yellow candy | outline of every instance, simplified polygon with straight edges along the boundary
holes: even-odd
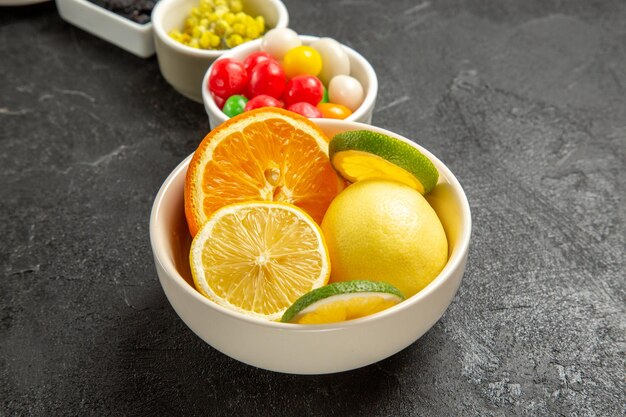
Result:
[[[256,20],[257,27],[260,34],[264,33],[265,31],[265,24],[264,17],[262,16],[257,16],[255,20]]]
[[[246,26],[242,23],[234,23],[232,27],[234,33],[241,35],[245,35],[246,33]]]
[[[214,29],[214,33],[220,36],[224,36],[228,34],[232,30],[230,26],[225,20],[222,19],[217,21],[213,29]]]
[[[231,0],[230,3],[230,10],[235,13],[241,12],[243,8],[242,2],[239,0]]]
[[[243,0],[199,0],[198,4],[191,9],[182,30],[171,30],[169,36],[173,39],[192,48],[211,49],[220,49],[231,48],[251,40],[261,37],[265,31],[265,21],[263,16],[251,16],[243,12]]]
[[[234,33],[236,34],[231,34],[226,41],[227,47],[231,48],[235,47],[243,43],[243,39],[241,35]]]
[[[200,28],[200,26],[195,26],[197,27],[193,27],[192,32],[192,37],[197,39],[201,37],[202,35],[202,31]]]
[[[259,37],[259,31],[257,27],[255,26],[247,26],[245,34],[248,38],[253,39],[255,39]]]
[[[235,20],[235,15],[232,13],[228,12],[223,15],[223,19],[230,25],[232,25],[233,24]]]
[[[205,49],[209,49],[211,45],[211,34],[208,32],[204,32],[201,37],[199,41],[199,44],[200,48]]]
[[[221,41],[220,37],[214,34],[211,35],[210,45],[212,49],[218,49],[216,48],[220,45]]]

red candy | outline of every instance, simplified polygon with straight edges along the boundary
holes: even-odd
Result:
[[[224,99],[237,94],[241,94],[244,90],[248,81],[248,75],[244,67],[242,62],[232,59],[221,59],[214,62],[209,79],[209,90],[215,95]]]
[[[264,61],[269,60],[275,60],[271,55],[266,52],[258,51],[259,52],[254,52],[249,55],[244,59],[243,64],[245,68],[249,75],[256,65]]]
[[[253,69],[250,75],[247,91],[247,96],[250,98],[260,95],[268,95],[277,99],[280,99],[285,89],[286,81],[285,73],[279,63],[274,60],[266,60],[257,64]]]
[[[265,107],[276,107],[283,108],[309,118],[331,118],[344,119],[353,113],[347,107],[334,103],[328,103],[328,98],[324,99],[324,95],[326,90],[320,79],[310,73],[287,78],[284,68],[273,56],[263,51],[257,51],[250,54],[242,61],[232,58],[219,59],[213,64],[207,86],[216,105],[227,115],[235,115],[230,107],[224,108],[226,100],[233,96],[246,96],[240,98],[241,104],[237,111],[248,98],[244,111]]]
[[[271,96],[267,95],[258,95],[253,98],[249,100],[246,104],[244,111],[247,111],[263,107],[277,107],[282,108],[284,107],[283,103],[279,100]]]
[[[221,109],[222,109],[224,105],[226,100],[223,98],[211,93],[211,96],[215,102],[216,105]]]
[[[323,85],[317,77],[309,75],[301,75],[293,78],[288,82],[284,95],[284,100],[286,105],[289,106],[292,104],[302,102],[306,102],[315,106],[322,100],[324,91]]]
[[[305,117],[312,118],[322,118],[323,116],[321,111],[315,106],[307,102],[297,102],[287,107],[287,110],[297,113]]]

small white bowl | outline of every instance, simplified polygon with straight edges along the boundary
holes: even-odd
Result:
[[[155,50],[151,23],[140,24],[86,0],[55,0],[60,15],[64,20],[94,35],[142,58],[147,58],[154,54]]]
[[[197,102],[202,102],[202,79],[207,69],[213,61],[230,50],[205,50],[192,48],[174,40],[168,34],[172,29],[182,30],[191,8],[198,4],[198,0],[160,0],[156,5],[152,14],[152,22],[154,29],[154,40],[160,71],[168,83],[181,94]],[[280,0],[243,0],[244,12],[254,16],[261,15],[265,18],[267,30],[277,27],[287,27],[289,20],[287,9]]]
[[[449,260],[440,274],[423,290],[401,303],[377,314],[355,320],[323,325],[300,325],[266,321],[249,317],[222,307],[201,295],[194,287],[189,266],[189,249],[191,241],[184,214],[183,191],[185,176],[191,156],[185,159],[166,179],[154,201],[150,222],[150,237],[157,273],[164,291],[173,308],[190,329],[214,348],[239,361],[273,371],[302,374],[319,374],[345,371],[377,362],[400,351],[418,339],[436,323],[450,304],[460,284],[465,268],[471,232],[471,213],[466,196],[458,181],[446,166],[429,152],[405,138],[383,129],[360,123],[329,119],[313,119],[329,138],[345,130],[365,129],[393,136],[420,150],[433,161],[440,174],[439,183],[427,198],[442,222],[449,244]]]
[[[365,96],[363,102],[359,108],[344,120],[371,124],[372,117],[378,90],[378,83],[376,74],[370,63],[360,54],[348,46],[341,44],[348,55],[350,61],[351,71],[350,75],[358,80],[362,85],[365,92]],[[205,73],[202,83],[202,99],[209,118],[211,128],[214,128],[230,118],[218,107],[208,89],[208,81],[211,70],[211,66]],[[234,58],[242,61],[245,58],[252,53],[260,50],[261,38],[236,47],[224,54],[221,58]],[[301,35],[299,36],[304,45],[309,45],[320,37]]]

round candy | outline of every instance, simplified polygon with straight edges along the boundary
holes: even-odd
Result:
[[[315,106],[322,100],[324,88],[320,80],[313,76],[309,75],[302,75],[292,78],[287,84],[283,98],[287,106],[300,102],[307,102]]]
[[[262,39],[261,44],[261,50],[268,53],[280,62],[286,53],[293,48],[301,45],[301,41],[296,32],[288,28],[274,28],[267,32]]]
[[[308,46],[298,46],[298,47],[290,49],[285,55],[283,59],[283,65],[286,76],[290,78],[300,75],[310,75],[317,76],[322,69],[322,58],[316,50]]]
[[[233,117],[243,112],[248,101],[247,97],[240,95],[233,95],[227,99],[222,109],[223,112],[229,117]]]
[[[361,104],[364,98],[364,93],[363,88],[359,81],[352,77],[347,75],[338,75],[333,77],[329,85],[329,101],[333,103],[340,104],[348,107],[351,111],[355,111]]]
[[[348,108],[342,105],[334,103],[320,103],[316,106],[321,112],[324,118],[341,119],[345,119],[353,113]]]
[[[323,117],[322,112],[315,106],[307,102],[299,102],[291,105],[287,107],[287,110],[294,112],[306,117],[311,118],[319,118]]]
[[[241,61],[228,58],[215,61],[212,68],[209,78],[209,90],[214,94],[225,99],[233,95],[240,94],[247,85],[248,75]]]
[[[325,87],[323,87],[323,96],[321,102],[321,103],[325,103],[329,102],[328,93],[328,89]]]
[[[331,38],[320,38],[309,45],[320,53],[323,64],[321,71],[318,76],[326,86],[334,76],[343,74],[344,75],[349,75],[351,70],[349,57],[339,42]]]
[[[265,95],[258,95],[247,102],[245,106],[245,111],[247,111],[263,107],[276,107],[283,108],[284,106],[282,102],[271,96]]]
[[[274,60],[267,60],[257,64],[253,69],[250,75],[247,90],[247,96],[252,98],[258,95],[268,95],[277,99],[281,98],[286,86],[286,78],[283,70],[279,63]]]
[[[216,105],[221,109],[222,109],[225,103],[225,99],[216,95],[212,93],[211,92],[211,97],[212,97]]]
[[[257,51],[252,53],[245,58],[243,62],[244,67],[249,75],[254,67],[259,63],[270,59],[272,60],[274,59],[271,55],[266,52],[261,51]]]

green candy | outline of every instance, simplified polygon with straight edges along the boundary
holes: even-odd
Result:
[[[222,110],[228,117],[233,117],[239,114],[244,112],[246,104],[248,100],[245,96],[239,95],[233,95],[228,98],[225,103]]]
[[[321,103],[328,103],[329,101],[328,93],[328,89],[324,86],[323,87],[323,96],[320,102]]]

